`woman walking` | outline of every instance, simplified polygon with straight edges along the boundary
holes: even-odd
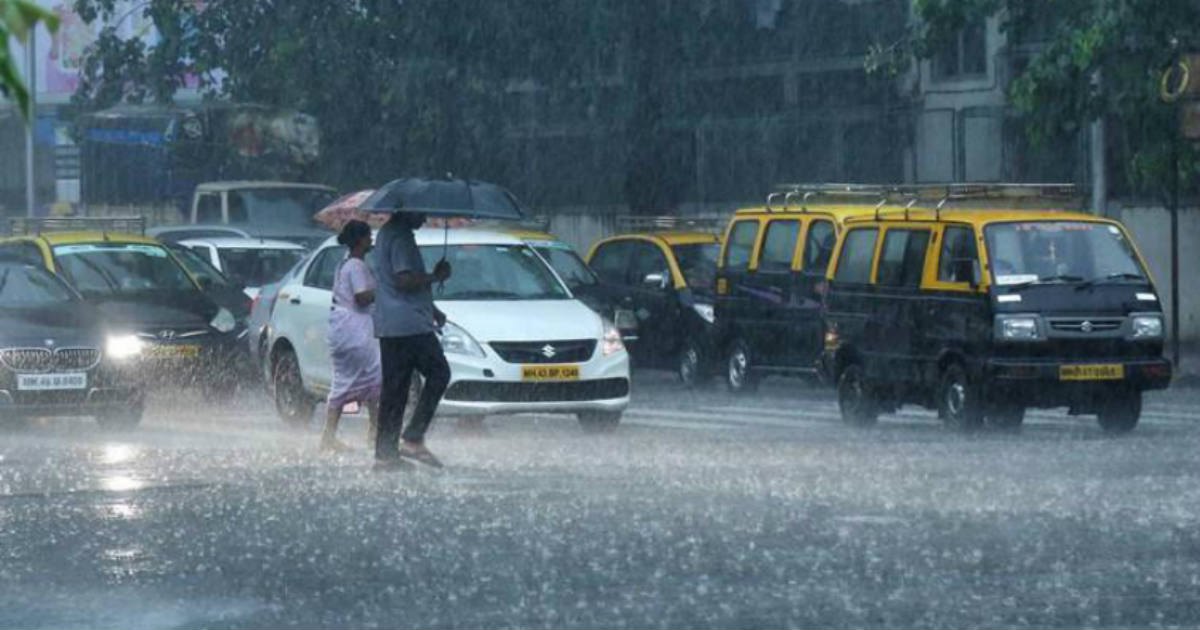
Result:
[[[362,257],[372,248],[372,229],[363,221],[353,220],[346,223],[338,237],[338,242],[349,249],[347,256],[338,266],[335,272],[328,339],[333,369],[333,377],[327,403],[327,418],[321,441],[321,450],[344,451],[350,448],[337,440],[336,435],[343,407],[350,402],[356,402],[368,409],[370,428],[369,443],[374,443],[378,425],[378,414],[381,380],[380,346],[375,338],[371,311],[375,300],[375,283],[371,272]]]

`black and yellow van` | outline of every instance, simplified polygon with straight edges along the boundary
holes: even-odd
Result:
[[[1025,195],[1055,206],[1064,189],[1033,186],[950,187],[936,208],[922,208],[915,198],[906,204],[883,204],[872,216],[847,219],[828,273],[824,367],[835,384],[843,420],[858,425],[875,423],[878,415],[910,402],[936,409],[945,423],[958,428],[1020,426],[1027,408],[1068,407],[1071,414],[1096,414],[1103,430],[1129,432],[1139,421],[1143,391],[1168,387],[1173,367],[1163,356],[1164,316],[1148,268],[1125,228],[1118,222],[1082,212],[1023,208],[1017,201]]]
[[[770,195],[765,206],[738,209],[727,225],[717,272],[715,299],[716,344],[721,360],[719,364],[728,388],[735,393],[752,392],[765,375],[819,376],[818,367],[822,354],[823,324],[820,316],[827,267],[843,224],[848,218],[873,214],[878,187],[858,187],[842,185],[798,185]]]

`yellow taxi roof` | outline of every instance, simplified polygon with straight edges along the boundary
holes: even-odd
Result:
[[[1087,221],[1116,223],[1109,219],[1088,213],[1074,210],[1044,210],[1009,208],[949,208],[938,210],[927,208],[914,208],[906,209],[901,206],[890,205],[880,208],[878,215],[881,221],[903,221],[907,219],[913,221],[935,221],[965,223],[980,226],[992,223],[1019,221]],[[876,215],[873,210],[870,214],[854,218],[851,223],[869,222],[874,221]]]
[[[112,231],[90,230],[80,231],[57,231],[26,235],[18,238],[42,238],[51,246],[57,245],[87,243],[106,242],[160,245],[154,238],[138,234]]]
[[[715,243],[719,242],[719,238],[716,234],[700,231],[658,231],[647,233],[647,235],[661,240],[669,245],[677,245]]]
[[[757,206],[738,209],[735,213],[736,217],[753,216],[785,217],[802,216],[806,214],[826,216],[840,223],[852,217],[866,215],[873,215],[876,209],[876,204],[854,203],[845,203],[811,202],[804,206],[794,204],[787,209],[775,207],[769,209],[765,206]]]

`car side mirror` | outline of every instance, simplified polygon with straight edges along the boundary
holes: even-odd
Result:
[[[667,288],[667,276],[662,273],[649,273],[643,279],[643,284],[654,287],[654,288],[663,289]]]

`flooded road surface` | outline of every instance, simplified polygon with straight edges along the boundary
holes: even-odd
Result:
[[[89,421],[53,420],[0,434],[0,627],[735,627],[1192,626],[1200,610],[1200,406],[1181,393],[1148,398],[1143,424],[1128,437],[1106,438],[1091,419],[1070,419],[1059,412],[1033,413],[1021,432],[960,435],[944,430],[930,412],[907,411],[865,431],[843,427],[828,394],[783,383],[750,400],[685,392],[667,381],[650,379],[620,429],[610,434],[585,434],[572,418],[524,417],[489,420],[482,432],[440,418],[429,443],[447,468],[373,473],[362,419],[348,419],[341,436],[360,450],[335,457],[316,453],[317,434],[284,430],[267,403],[250,394],[221,409],[189,396],[158,398],[140,430],[119,433],[101,430]]]

